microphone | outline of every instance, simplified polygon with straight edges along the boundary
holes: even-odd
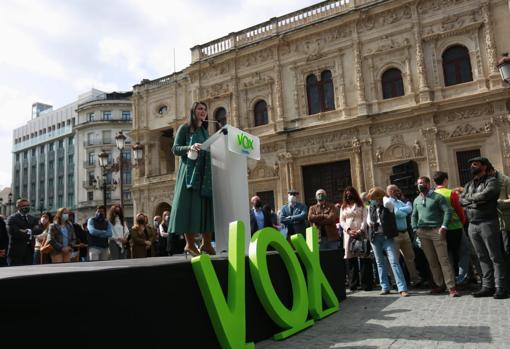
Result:
[[[209,120],[206,122],[212,122],[216,124],[220,127],[221,132],[225,135],[229,134],[228,133],[228,130],[223,126],[227,125],[216,120]]]

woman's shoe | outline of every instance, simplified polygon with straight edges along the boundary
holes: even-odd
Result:
[[[192,256],[190,257],[195,257],[199,255],[201,253],[195,248],[184,248],[184,253],[186,260],[188,254]]]
[[[216,255],[216,252],[212,246],[201,246],[200,248],[200,252],[203,253],[205,253],[209,255]]]

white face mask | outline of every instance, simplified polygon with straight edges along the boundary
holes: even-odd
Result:
[[[295,205],[297,201],[297,197],[294,195],[288,195],[288,201],[289,205]]]

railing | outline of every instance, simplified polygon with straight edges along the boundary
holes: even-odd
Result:
[[[48,142],[49,141],[72,133],[72,126],[70,125],[47,133],[13,145],[13,152],[16,152],[26,148],[32,147],[42,143]]]
[[[209,42],[202,45],[198,45],[192,48],[192,63],[227,51],[236,47],[247,45],[290,30],[305,26],[309,24],[338,14],[347,12],[353,9],[380,0],[343,0],[333,1],[329,0],[288,14],[280,17],[276,17],[260,24]]]

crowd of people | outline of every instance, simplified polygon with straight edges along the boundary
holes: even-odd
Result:
[[[409,288],[429,287],[431,295],[446,292],[452,297],[460,297],[458,288],[480,283],[480,288],[471,294],[475,297],[493,297],[498,300],[507,298],[510,267],[510,178],[495,169],[487,158],[477,157],[469,160],[472,179],[463,187],[449,189],[448,184],[448,173],[440,171],[433,173],[432,180],[424,176],[418,178],[416,185],[419,193],[413,202],[407,199],[397,185],[389,185],[386,189],[375,187],[360,195],[353,187],[344,188],[342,201],[335,204],[328,201],[326,191],[320,188],[316,193],[317,204],[308,208],[297,200],[298,192],[290,189],[287,202],[276,214],[256,196],[251,198],[250,225],[252,234],[265,227],[274,227],[288,238],[293,234],[304,234],[307,227],[312,225],[317,228],[319,235],[319,248],[323,250],[343,247],[347,273],[347,286],[353,291],[359,288],[369,291],[377,284],[381,287],[381,295],[389,294],[393,286],[403,298],[409,296]]]
[[[48,212],[43,212],[38,220],[30,214],[30,202],[26,199],[19,199],[16,204],[17,212],[8,217],[7,221],[0,215],[0,266],[12,266],[53,263],[95,261],[114,259],[139,258],[165,256],[183,252],[184,243],[182,237],[176,236],[169,238],[167,231],[169,215],[168,211],[163,212],[163,220],[157,215],[150,224],[147,216],[141,212],[137,215],[133,226],[128,228],[121,205],[114,205],[107,211],[106,207],[102,206],[97,207],[95,215],[82,224],[75,223],[75,214],[67,208],[61,208],[53,215]]]

